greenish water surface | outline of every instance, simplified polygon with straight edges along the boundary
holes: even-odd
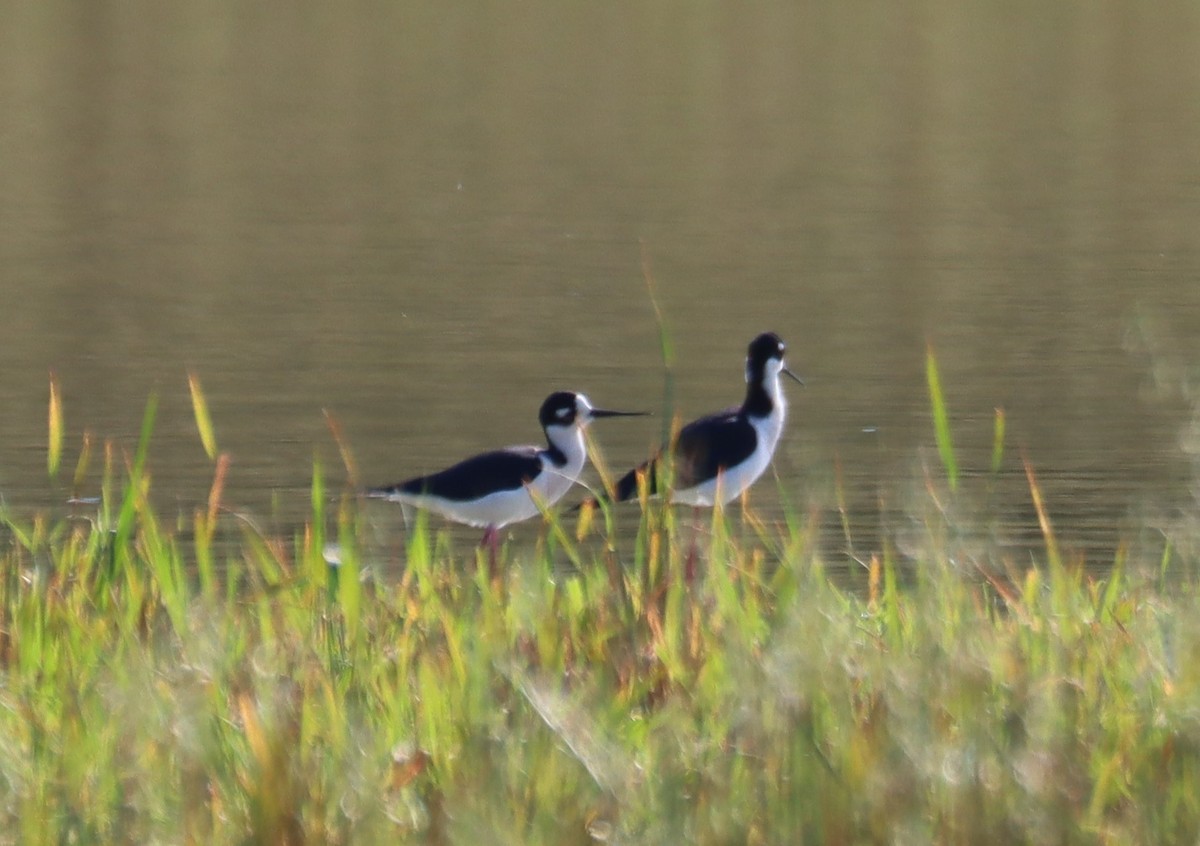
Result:
[[[66,402],[69,468],[84,430],[131,448],[148,394],[162,398],[152,460],[157,495],[188,513],[206,495],[211,471],[192,422],[185,374],[197,373],[208,395],[220,447],[232,456],[227,498],[283,528],[304,517],[313,453],[342,481],[323,411],[339,420],[367,482],[385,482],[434,469],[475,450],[537,438],[535,410],[551,389],[578,388],[606,407],[663,409],[664,375],[645,269],[652,274],[676,353],[673,396],[687,417],[739,401],[745,343],[762,329],[779,331],[808,387],[796,391],[776,473],[791,500],[818,508],[832,547],[839,546],[833,487],[841,472],[854,532],[868,552],[887,533],[903,545],[913,494],[936,461],[922,370],[927,341],[936,347],[966,469],[987,469],[994,408],[1006,410],[1009,452],[993,499],[969,484],[968,506],[994,513],[1017,541],[1035,532],[1020,454],[1036,468],[1063,539],[1094,555],[1194,511],[1193,374],[1200,347],[1200,6],[1176,0],[1150,7],[1134,2],[679,3],[300,3],[285,9],[222,3],[50,2],[14,8],[0,31],[0,281],[4,334],[0,387],[0,495],[13,508],[64,507],[70,485],[46,482],[46,380],[56,373]],[[660,437],[661,417],[596,430],[613,466],[639,461]],[[775,485],[761,485],[755,500],[770,517],[780,507]]]

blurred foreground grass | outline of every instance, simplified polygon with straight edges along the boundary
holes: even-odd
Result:
[[[555,520],[521,527],[495,578],[474,550],[454,549],[450,537],[418,521],[388,575],[355,550],[360,518],[352,496],[327,516],[321,473],[315,472],[312,521],[292,538],[267,537],[221,506],[224,468],[200,402],[196,414],[216,469],[207,507],[166,526],[150,508],[147,448],[155,410],[150,404],[139,450],[123,464],[107,449],[102,495],[83,519],[4,517],[0,553],[0,843],[513,843],[1194,843],[1200,835],[1200,624],[1197,569],[1169,549],[1151,566],[1117,555],[1100,577],[1057,549],[1032,471],[1028,479],[1047,546],[1042,560],[1013,564],[998,556],[964,554],[944,507],[959,479],[939,394],[933,404],[946,476],[914,508],[926,537],[924,558],[901,560],[885,545],[851,581],[829,578],[815,549],[816,513],[767,526],[741,507],[696,526],[657,504],[598,515],[606,527],[581,533]],[[326,526],[337,526],[343,565],[330,569],[322,556]],[[61,408],[52,390],[50,473],[57,471]],[[639,521],[636,532],[616,533],[613,520]]]

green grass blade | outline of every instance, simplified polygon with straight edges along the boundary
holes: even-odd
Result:
[[[113,550],[118,552],[125,547],[133,531],[138,501],[140,497],[149,444],[154,427],[157,409],[157,396],[151,395],[145,408],[137,450],[118,518]]]
[[[926,373],[938,449],[952,492],[957,489],[959,471],[953,443],[950,423],[942,389],[936,358],[931,345],[927,345],[926,366]]]
[[[314,584],[320,584],[322,579],[330,576],[329,567],[324,557],[325,537],[326,502],[325,486],[322,467],[319,456],[314,455],[310,496],[311,514],[310,530],[307,535],[305,547],[303,551],[308,574]]]
[[[643,241],[641,261],[643,276],[654,314],[660,347],[660,352],[664,367],[662,431],[660,436],[664,445],[669,442],[673,423],[674,393],[675,389],[673,371],[675,355],[674,344],[662,310],[658,301],[655,286],[656,284],[646,248]]]
[[[1125,568],[1128,556],[1128,548],[1123,543],[1116,554],[1110,571],[1105,580],[1105,585],[1100,606],[1096,617],[1102,620],[1106,618],[1111,619],[1122,595],[1125,591]]]
[[[648,294],[653,310],[659,338],[661,355],[664,363],[669,370],[674,365],[674,346],[662,310],[658,301],[655,288],[656,284],[646,248],[643,241],[641,256],[642,271]]]
[[[1002,408],[995,409],[993,444],[991,464],[991,474],[996,475],[1001,468],[1003,460],[1006,424],[1005,412]]]
[[[90,464],[92,441],[90,433],[85,431],[83,435],[81,450],[75,468],[72,485],[72,493],[77,496],[82,487],[84,481]]]

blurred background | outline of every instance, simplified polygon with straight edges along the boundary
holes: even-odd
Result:
[[[1193,385],[1200,341],[1200,5],[1127,0],[694,3],[412,2],[264,3],[44,0],[11,6],[0,36],[0,495],[11,509],[64,508],[83,430],[131,450],[148,396],[161,398],[150,466],[164,506],[188,512],[206,497],[212,470],[195,431],[185,377],[192,370],[206,389],[220,448],[233,456],[227,499],[283,528],[305,516],[314,455],[320,455],[335,489],[345,478],[322,411],[336,416],[369,484],[428,472],[479,449],[539,439],[535,411],[551,389],[582,389],[600,406],[653,409],[660,416],[595,429],[614,467],[639,461],[661,436],[665,373],[646,275],[652,276],[674,349],[674,407],[688,418],[741,400],[744,347],[762,329],[781,333],[807,389],[790,386],[791,415],[772,481],[759,484],[754,499],[771,515],[783,497],[814,511],[838,545],[833,489],[840,472],[855,533],[866,541],[902,526],[926,466],[936,466],[923,369],[927,342],[937,351],[964,468],[987,472],[994,408],[1006,411],[1009,449],[992,508],[1019,533],[1033,529],[1020,453],[1036,468],[1065,542],[1100,556],[1133,528],[1162,525],[1193,509]],[[62,384],[69,446],[58,482],[46,479],[46,405],[51,371]],[[95,470],[81,495],[98,493]]]

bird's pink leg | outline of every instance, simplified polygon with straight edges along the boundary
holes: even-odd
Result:
[[[499,530],[494,526],[489,525],[486,529],[483,537],[479,546],[486,546],[489,554],[489,576],[495,578],[497,571],[497,558],[499,542]]]
[[[698,506],[693,506],[693,517],[691,529],[691,538],[689,544],[688,551],[685,558],[684,577],[686,582],[690,584],[695,580],[696,572],[698,551],[696,537],[698,531],[700,510]]]

